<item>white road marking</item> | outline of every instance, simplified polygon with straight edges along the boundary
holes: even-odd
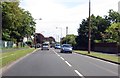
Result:
[[[68,65],[68,66],[72,67],[72,66],[69,62],[65,61]]]
[[[59,55],[58,55],[59,57],[61,56]]]
[[[118,75],[118,73],[116,73],[110,70],[98,65],[90,62],[88,62],[98,67],[99,68],[100,68],[107,71],[108,72],[110,72],[116,75]]]
[[[18,59],[7,66],[5,66],[2,68],[0,68],[1,71],[2,69],[2,72],[0,72],[0,76],[7,70],[14,65],[20,61],[24,59],[28,56],[37,51],[38,50],[40,49],[37,49],[33,51],[33,52],[26,55]],[[6,55],[6,57],[7,57],[7,56]]]
[[[81,55],[82,56],[93,59],[99,61],[110,64],[118,66],[118,64],[113,63],[106,61],[100,59],[94,58],[89,56]],[[76,54],[77,54],[77,53],[76,52]]]
[[[117,65],[119,64],[116,64],[106,61],[99,59],[87,56],[84,56],[98,61],[99,61],[110,64],[115,65],[119,66]]]
[[[55,54],[58,54],[56,55],[60,57],[60,55],[56,52],[53,50]]]
[[[80,76],[84,76],[76,70],[73,70]]]
[[[84,78],[84,76],[76,70],[74,70],[77,74],[83,78]],[[69,62],[65,61],[65,62],[69,67],[73,67],[72,66]],[[53,50],[58,56],[60,56],[61,59],[64,60],[65,60],[65,59],[58,54]],[[75,53],[73,54],[78,54],[76,53]]]
[[[63,60],[66,60],[62,57],[59,57]]]
[[[58,54],[56,52],[53,53]]]

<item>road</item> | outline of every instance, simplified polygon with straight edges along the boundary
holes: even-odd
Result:
[[[8,69],[3,73],[3,76],[57,76],[62,76],[66,77],[69,76],[74,77],[91,78],[95,78],[99,77],[104,78],[102,77],[115,78],[119,78],[114,76],[118,76],[118,65],[111,63],[100,60],[90,57],[82,55],[75,53],[70,54],[68,53],[60,53],[60,51],[55,49],[50,49],[49,51],[45,50],[39,50],[26,57],[15,64]]]

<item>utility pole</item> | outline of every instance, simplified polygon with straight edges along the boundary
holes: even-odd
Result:
[[[90,54],[91,48],[91,1],[89,0],[89,27],[88,40],[88,54]]]

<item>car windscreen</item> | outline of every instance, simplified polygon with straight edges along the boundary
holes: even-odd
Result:
[[[72,47],[69,45],[63,45],[63,47]]]
[[[60,46],[60,44],[56,44],[56,46]]]
[[[48,44],[43,44],[43,46],[48,46]]]

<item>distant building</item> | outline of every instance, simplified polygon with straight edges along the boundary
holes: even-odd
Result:
[[[44,36],[40,33],[36,33],[35,36],[36,36],[35,39],[36,43],[38,43],[42,44],[44,41]]]
[[[120,0],[118,3],[118,11],[120,14]]]
[[[36,33],[36,37],[34,38],[34,42],[41,44],[42,44],[42,43],[47,41],[51,44],[55,42],[55,39],[52,37],[45,37],[40,33]]]

